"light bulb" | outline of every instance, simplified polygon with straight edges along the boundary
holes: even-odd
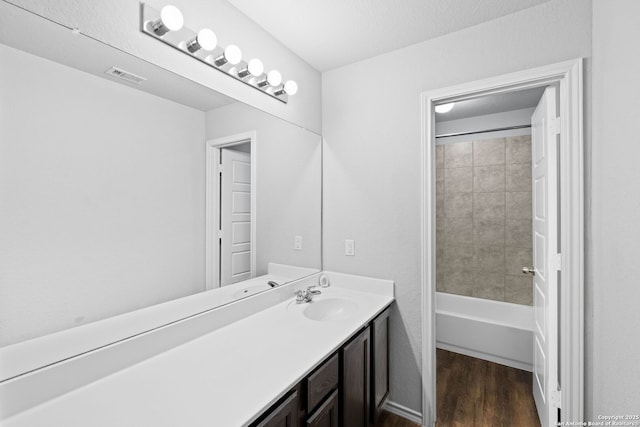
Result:
[[[296,94],[298,90],[298,86],[296,82],[292,80],[290,80],[285,82],[284,87],[284,91],[289,95],[294,95]]]
[[[264,68],[263,63],[258,59],[255,58],[250,60],[248,64],[245,64],[243,68],[238,71],[238,77],[244,78],[250,75],[257,77],[263,74]]]
[[[160,19],[156,21],[153,25],[153,30],[156,35],[161,36],[165,34],[170,31],[176,31],[180,30],[183,26],[184,22],[183,15],[177,7],[171,5],[167,5],[162,8],[160,14]]]
[[[239,48],[235,45],[230,45],[225,48],[224,55],[227,60],[230,64],[234,65],[238,64],[241,60],[242,58],[242,54],[240,48]]]
[[[222,55],[215,59],[215,66],[221,66],[227,63],[234,65],[238,64],[242,58],[242,54],[240,49],[235,45],[228,45],[224,50]]]
[[[446,113],[452,110],[455,104],[456,103],[452,102],[450,103],[438,105],[435,106],[435,111],[438,113]]]
[[[279,71],[275,70],[271,70],[267,75],[267,83],[272,86],[276,86],[280,85],[282,81],[282,77]]]
[[[294,95],[297,93],[298,87],[296,82],[291,80],[290,80],[286,82],[282,86],[274,90],[274,95],[278,96],[282,95],[286,93],[288,95]]]
[[[216,47],[217,43],[217,38],[214,32],[209,29],[205,28],[199,31],[196,37],[187,43],[186,47],[189,52],[193,53],[201,49],[208,51],[212,50]]]
[[[248,66],[248,70],[250,74],[256,77],[262,75],[264,71],[264,67],[263,62],[256,58],[249,60]]]

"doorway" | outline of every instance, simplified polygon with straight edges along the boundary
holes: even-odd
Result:
[[[206,188],[206,270],[207,290],[220,287],[255,277],[256,271],[256,186],[256,132],[250,132],[207,141]]]
[[[557,217],[543,215],[545,228],[532,228],[534,245],[538,250],[533,257],[539,265],[532,269],[536,283],[532,288],[532,301],[537,310],[537,335],[531,344],[534,376],[533,385],[544,391],[535,398],[543,426],[552,425],[558,415],[562,421],[582,419],[582,338],[583,333],[582,296],[583,235],[582,180],[582,62],[577,60],[422,94],[423,108],[423,186],[422,237],[423,259],[422,271],[423,295],[423,425],[432,426],[436,418],[436,368],[435,364],[436,332],[436,286],[438,272],[436,258],[437,199],[435,106],[477,99],[491,95],[507,95],[516,91],[550,87],[541,98],[554,105],[542,113],[545,131],[559,136],[558,151],[549,139],[542,142],[548,147],[542,152],[533,152],[534,174],[537,164],[557,164],[559,186],[554,187],[551,167],[534,177],[533,194],[539,187],[542,199],[536,201],[539,206],[545,206],[545,212],[557,204],[559,213]],[[552,241],[562,250],[548,250],[538,253],[540,248],[549,248]],[[561,372],[548,362],[554,358],[563,366]],[[558,116],[554,95],[557,86]],[[562,287],[554,286],[555,279],[562,283]],[[534,222],[539,220],[537,210],[534,214]],[[556,239],[554,225],[559,226]],[[495,285],[488,290],[496,293]],[[558,302],[557,308],[552,304]]]

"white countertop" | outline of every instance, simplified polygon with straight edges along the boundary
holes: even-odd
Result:
[[[302,316],[300,306],[296,306],[292,298],[137,364],[4,420],[2,425],[6,427],[29,426],[155,426],[210,426],[230,427],[247,425],[296,384],[323,360],[342,345],[347,339],[393,301],[392,281],[388,291],[379,292],[380,284],[367,288],[364,278],[353,276],[359,284],[352,286],[334,286],[322,289],[322,295],[315,296],[314,301],[332,297],[347,298],[357,303],[358,311],[345,320],[315,321]],[[341,282],[348,283],[348,275],[339,275]],[[373,292],[361,292],[364,288]]]

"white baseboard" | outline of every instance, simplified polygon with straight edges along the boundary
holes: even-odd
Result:
[[[408,420],[422,425],[422,414],[419,412],[396,403],[388,400],[383,404],[383,409],[389,412],[404,418]]]
[[[530,372],[532,372],[532,364],[507,358],[502,357],[495,355],[449,344],[440,342],[436,342],[436,347],[445,350],[469,356],[499,364]]]

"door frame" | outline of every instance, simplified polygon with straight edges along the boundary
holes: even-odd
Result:
[[[583,108],[583,58],[578,59],[421,93],[421,224],[422,350],[422,425],[430,427],[434,425],[436,417],[436,366],[435,362],[436,340],[435,317],[435,253],[435,119],[434,106],[438,103],[459,101],[497,93],[501,93],[559,83],[560,125],[561,132],[560,169],[559,173],[561,198],[559,206],[561,227],[560,236],[562,259],[559,329],[562,339],[559,344],[561,372],[559,378],[562,386],[561,401],[562,422],[583,420],[584,384],[584,175]]]
[[[251,210],[250,214],[251,222],[251,278],[255,277],[257,261],[256,253],[257,185],[257,136],[256,131],[250,131],[224,137],[206,140],[206,222],[205,226],[206,242],[206,290],[220,287],[218,271],[220,267],[213,261],[219,259],[218,231],[218,226],[220,219],[220,175],[212,165],[220,164],[220,149],[249,142],[251,153]]]

